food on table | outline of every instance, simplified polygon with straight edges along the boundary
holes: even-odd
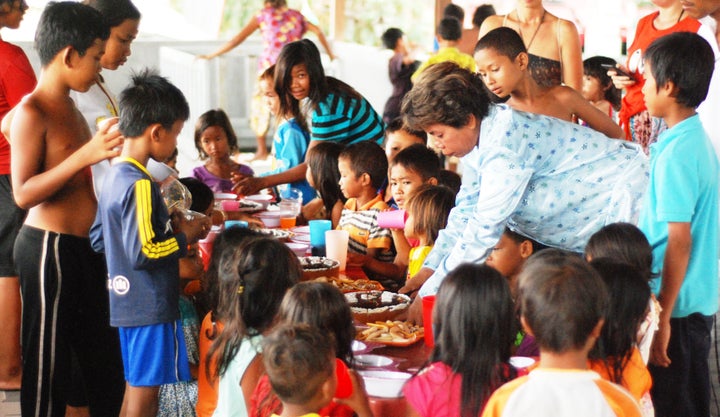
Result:
[[[357,334],[357,339],[369,342],[404,344],[410,344],[424,337],[424,328],[405,321],[389,321],[368,323],[368,328]]]
[[[366,279],[352,279],[344,277],[327,277],[323,276],[315,279],[315,281],[329,283],[340,289],[340,291],[344,293],[361,291],[380,290],[384,289],[382,285],[377,281]]]
[[[305,281],[313,280],[320,277],[339,277],[339,261],[324,257],[316,256],[299,257],[303,272],[302,280]]]
[[[359,292],[353,292],[345,294],[347,300],[351,308],[352,313],[356,320],[362,323],[379,321],[394,320],[406,312],[410,304],[411,300],[407,295],[394,293],[387,291],[363,291]]]

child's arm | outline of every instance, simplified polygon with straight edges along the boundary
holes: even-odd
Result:
[[[368,254],[348,253],[348,264],[360,266],[374,273],[396,280],[404,280],[408,266],[397,262],[397,257],[394,263],[380,261],[372,254],[377,254],[380,250],[368,248]]]
[[[308,31],[313,32],[317,36],[319,41],[329,56],[330,60],[335,60],[336,58],[332,51],[328,42],[324,34],[321,29],[317,26],[313,24],[306,20],[306,26]]]
[[[346,399],[336,399],[337,403],[345,404],[354,410],[358,417],[373,417],[373,414],[370,408],[369,401],[367,397],[367,393],[362,379],[355,370],[349,369],[348,372],[352,382],[353,388],[351,396]]]
[[[395,263],[399,263],[407,265],[409,262],[409,253],[411,248],[405,235],[402,229],[391,229],[393,239],[393,243],[395,247],[396,253]]]
[[[560,98],[560,102],[573,114],[587,123],[589,127],[611,138],[625,139],[625,135],[623,131],[608,115],[603,113],[589,102],[578,92],[567,87],[557,87],[560,89],[556,97]]]
[[[254,16],[253,16],[243,29],[234,37],[231,39],[219,49],[214,52],[210,54],[204,55],[198,55],[198,58],[203,59],[212,59],[230,51],[239,45],[243,42],[254,32],[260,27],[257,21]]]
[[[232,179],[236,182],[233,187],[233,191],[242,195],[251,195],[256,193],[260,190],[278,185],[299,181],[305,178],[305,174],[307,170],[307,164],[304,162],[300,164],[282,172],[264,177],[244,177],[238,180],[239,176]]]
[[[89,141],[55,166],[46,169],[47,161],[47,116],[36,107],[25,101],[14,115],[10,129],[13,192],[16,203],[21,208],[28,209],[48,200],[65,186],[78,172],[100,161],[120,155],[120,150],[113,149],[122,145],[123,138],[118,130],[108,131],[116,122],[107,124]]]
[[[659,328],[652,343],[649,362],[655,365],[665,367],[669,366],[671,361],[667,354],[667,349],[670,337],[670,320],[672,312],[687,271],[692,243],[692,236],[689,222],[668,222],[668,241],[663,264],[661,288],[658,297],[662,310],[660,314]]]
[[[265,372],[261,354],[257,354],[250,363],[242,376],[240,383],[240,387],[242,391],[247,412],[249,415],[251,408],[251,403],[252,395],[261,377]]]

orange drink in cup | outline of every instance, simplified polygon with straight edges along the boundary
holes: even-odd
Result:
[[[281,217],[279,227],[282,229],[288,229],[292,228],[296,226],[296,217]]]

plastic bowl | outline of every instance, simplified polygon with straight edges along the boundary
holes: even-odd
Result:
[[[402,389],[404,385],[413,375],[404,372],[386,371],[361,371],[358,372],[363,378],[366,390],[368,395],[383,398],[397,398],[402,397]]]
[[[256,195],[245,196],[244,199],[250,201],[258,203],[262,205],[264,211],[267,208],[274,197],[272,195],[266,194],[254,194]]]
[[[535,363],[535,359],[530,357],[514,356],[509,359],[510,365],[517,369],[525,369],[529,367]]]
[[[307,250],[310,246],[307,244],[292,242],[293,241],[289,242],[285,242],[285,243],[297,256],[301,257],[306,256]]]
[[[352,340],[352,349],[353,353],[357,354],[366,351],[368,347],[367,346],[364,342],[356,340]]]
[[[368,368],[374,368],[390,366],[394,363],[393,360],[387,357],[373,354],[362,354],[354,356],[355,362],[358,366]]]
[[[300,226],[294,227],[291,229],[296,235],[299,234],[309,235],[310,233],[310,227],[306,225],[304,226]]]
[[[276,228],[280,226],[280,218],[293,216],[294,214],[293,212],[282,210],[277,210],[273,211],[266,211],[258,213],[255,216],[261,219],[265,226],[269,228]]]

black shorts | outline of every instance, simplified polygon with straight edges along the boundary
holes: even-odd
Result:
[[[13,258],[13,249],[15,240],[19,230],[23,223],[26,212],[16,205],[13,197],[10,179],[10,175],[0,175],[0,278],[17,276],[15,265]]]

